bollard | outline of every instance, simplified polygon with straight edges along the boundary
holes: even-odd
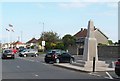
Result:
[[[93,57],[93,72],[95,72],[95,57]]]

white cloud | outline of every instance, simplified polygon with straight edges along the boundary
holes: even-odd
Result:
[[[38,3],[36,4],[35,2],[35,6],[39,8],[44,8],[45,7],[42,3]]]
[[[118,2],[120,0],[0,0],[0,2]]]
[[[119,2],[119,0],[72,0],[69,2],[95,2],[93,3],[100,2]]]
[[[94,13],[96,12],[87,14],[88,15],[101,16],[107,16],[114,17],[118,15],[118,13],[113,10],[108,11],[99,13],[101,12],[97,13],[99,12]]]
[[[117,8],[118,7],[118,3],[108,3],[107,5],[108,7]]]
[[[117,8],[118,6],[118,0],[103,0],[105,1],[101,0],[102,1],[98,0],[71,0],[71,2],[62,2],[58,4],[60,7],[67,8],[79,8],[88,7],[90,5],[96,4],[103,5],[103,4],[109,7],[113,8]]]
[[[81,2],[77,3],[79,2],[72,2],[68,3],[63,3],[57,4],[61,7],[66,8],[79,8],[88,6],[90,3],[85,3]]]

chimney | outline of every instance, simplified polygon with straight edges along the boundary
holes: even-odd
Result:
[[[83,31],[83,28],[81,28],[81,31]]]

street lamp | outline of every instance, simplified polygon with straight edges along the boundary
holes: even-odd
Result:
[[[44,22],[42,23],[43,25],[43,36],[42,45],[44,48],[45,44],[44,35]],[[44,49],[43,47],[43,51],[44,53]]]
[[[44,21],[43,23],[43,42],[44,40]]]

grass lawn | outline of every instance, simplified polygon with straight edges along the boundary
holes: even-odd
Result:
[[[46,54],[46,52],[38,52],[38,54]]]

